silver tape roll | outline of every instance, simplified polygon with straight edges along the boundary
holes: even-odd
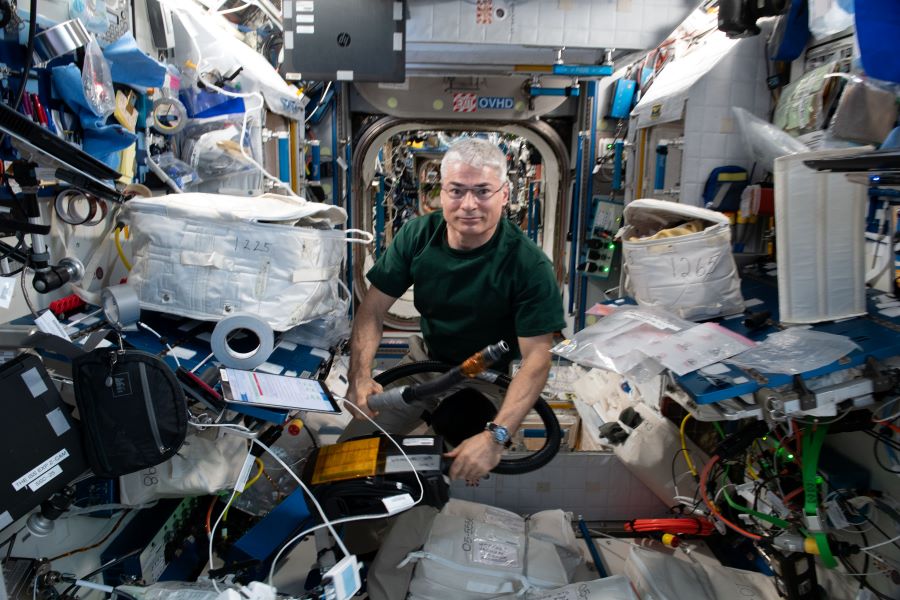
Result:
[[[119,329],[135,323],[140,319],[140,302],[136,290],[131,286],[125,284],[104,288],[101,292],[101,303],[104,314],[109,323]]]
[[[35,35],[34,44],[35,66],[40,66],[55,58],[76,50],[86,45],[90,39],[90,35],[85,25],[77,18],[53,26]]]
[[[224,367],[248,370],[256,368],[267,360],[274,350],[274,333],[270,325],[254,315],[246,314],[237,314],[223,319],[216,324],[211,337],[211,345],[214,355]],[[229,336],[239,329],[244,329],[253,333],[259,339],[259,345],[253,350],[241,352],[232,347],[229,342]]]

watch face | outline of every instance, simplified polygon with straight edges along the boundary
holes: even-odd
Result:
[[[494,439],[499,442],[502,443],[506,442],[509,438],[509,433],[507,429],[502,426],[496,426],[493,432]]]

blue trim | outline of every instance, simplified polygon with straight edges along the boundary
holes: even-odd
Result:
[[[337,128],[337,112],[336,99],[334,96],[331,101],[333,105],[331,124],[331,134],[332,138],[331,142],[332,152],[332,204],[336,206],[339,202],[338,195],[338,166],[337,161],[338,151]]]
[[[614,143],[614,161],[612,189],[616,191],[620,191],[624,188],[623,183],[624,175],[623,171],[624,163],[623,159],[624,147],[624,141],[619,140]]]
[[[290,141],[289,137],[279,137],[277,146],[278,150],[279,168],[279,179],[285,183],[290,184]]]
[[[577,76],[586,77],[601,77],[613,75],[613,67],[609,65],[553,65],[552,70],[552,74],[557,75]]]
[[[385,179],[384,175],[379,175],[378,179],[379,183],[376,196],[375,219],[375,245],[374,249],[376,259],[380,257],[382,245],[384,239],[385,221]],[[383,161],[381,149],[379,152],[379,162]]]
[[[590,137],[589,154],[592,166],[596,163],[597,152],[598,100],[598,87],[596,81],[589,81],[587,85],[587,94],[589,99],[593,100],[590,124]],[[579,298],[579,305],[578,316],[575,331],[579,331],[585,327],[586,313],[588,278],[586,274],[581,274],[582,283]],[[587,200],[582,208],[586,233],[590,227],[588,223],[593,209],[593,167],[586,181],[586,192],[585,196]],[[579,239],[579,251],[583,240]]]
[[[577,259],[577,246],[579,218],[580,214],[579,203],[581,188],[581,180],[582,176],[581,169],[582,162],[584,135],[579,132],[576,148],[575,180],[573,189],[569,231],[571,236],[570,245],[569,284],[568,286],[569,298],[568,310],[569,314],[573,314],[575,309],[575,302],[574,295],[575,287]]]

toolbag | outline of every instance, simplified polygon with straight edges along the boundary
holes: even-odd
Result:
[[[622,241],[624,270],[626,274],[625,289],[640,305],[663,308],[686,320],[701,320],[742,312],[744,308],[738,272],[732,252],[731,233],[729,219],[721,213],[703,208],[654,199],[639,199],[627,204],[624,210],[626,225],[616,234]]]
[[[145,352],[108,347],[95,350],[73,360],[73,375],[75,398],[83,427],[84,447],[88,463],[96,475],[103,477],[116,477],[160,464],[176,454],[185,440],[188,414],[184,394],[173,373],[161,359]]]
[[[373,236],[365,231],[333,229],[346,221],[346,212],[339,207],[273,194],[252,198],[214,194],[189,193],[150,198],[135,198],[126,203],[125,218],[130,227],[134,260],[128,283],[137,291],[142,308],[204,320],[216,321],[233,314],[248,313],[259,317],[277,331],[285,331],[300,324],[338,312],[345,312],[348,300],[340,276],[347,243],[369,243]]]

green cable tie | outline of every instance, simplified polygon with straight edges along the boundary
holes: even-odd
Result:
[[[812,432],[812,426],[804,427],[802,447],[803,451],[802,462],[802,474],[804,494],[804,511],[806,515],[818,518],[819,494],[817,480],[819,458],[826,434],[828,429],[828,425],[820,425]],[[837,567],[837,562],[831,551],[826,534],[821,531],[810,532],[817,545],[824,567],[831,569]]]
[[[734,509],[743,512],[752,516],[768,522],[784,529],[787,529],[791,527],[790,523],[779,518],[764,514],[753,509],[739,504],[733,501],[727,490],[723,490],[723,494],[728,504]]]

